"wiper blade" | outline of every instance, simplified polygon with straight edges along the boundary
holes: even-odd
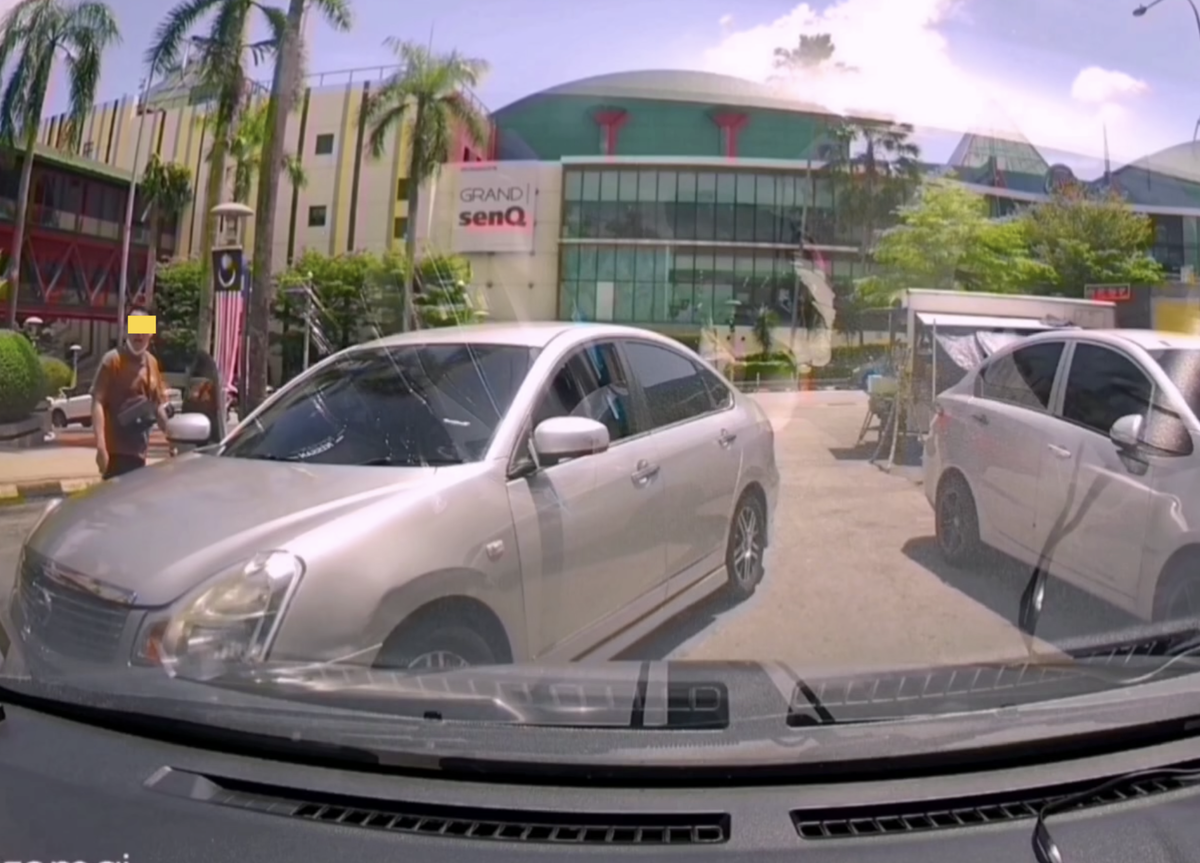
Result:
[[[1039,811],[1034,824],[1031,839],[1032,849],[1038,863],[1068,863],[1051,836],[1046,821],[1051,815],[1068,811],[1123,787],[1135,783],[1168,782],[1176,786],[1200,783],[1200,768],[1152,768],[1124,773],[1072,794],[1048,801]]]

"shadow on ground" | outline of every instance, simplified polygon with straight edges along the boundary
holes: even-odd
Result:
[[[942,560],[934,537],[919,537],[908,541],[902,548],[904,554],[950,586],[992,611],[1006,621],[1016,624],[1020,598],[1030,576],[1029,567],[997,552],[988,552],[972,569],[955,569]],[[1049,643],[1056,643],[1123,630],[1138,623],[1132,616],[1100,599],[1056,579],[1051,579],[1047,586],[1045,602],[1036,633],[1037,637]]]
[[[851,447],[830,447],[828,451],[833,458],[838,461],[866,461],[870,459],[875,455],[878,446],[875,442],[871,442]]]
[[[682,612],[667,622],[655,632],[623,651],[617,659],[635,661],[655,661],[662,660],[713,625],[721,616],[740,607],[725,591],[719,591],[698,604]]]

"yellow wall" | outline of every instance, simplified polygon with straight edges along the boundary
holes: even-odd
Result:
[[[310,248],[327,254],[358,250],[382,251],[403,245],[403,236],[394,238],[395,219],[407,217],[407,202],[397,199],[397,189],[408,170],[407,147],[402,150],[395,132],[389,136],[383,156],[374,160],[365,149],[367,130],[360,136],[360,111],[365,93],[381,83],[373,79],[305,90],[287,123],[286,151],[299,157],[307,175],[308,185],[294,192],[286,177],[281,184],[272,241],[276,268]],[[162,112],[137,116],[131,97],[97,105],[83,124],[81,154],[123,170],[134,170],[139,128],[142,134],[137,165],[142,166],[152,150],[164,160],[182,163],[192,172],[194,200],[181,219],[178,254],[189,255],[199,246],[211,138],[203,123],[204,108],[177,106]],[[41,142],[54,147],[64,118],[58,116],[46,118],[41,125]],[[318,155],[315,148],[320,135],[333,135],[333,152]],[[325,207],[325,224],[310,227],[310,209]],[[253,242],[252,227],[245,238],[247,245]]]
[[[1153,321],[1155,329],[1192,335],[1200,335],[1200,304],[1195,300],[1179,299],[1158,297],[1153,300]]]

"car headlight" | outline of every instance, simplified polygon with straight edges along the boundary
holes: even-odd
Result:
[[[259,554],[216,575],[172,606],[148,619],[139,638],[136,660],[142,664],[159,664],[173,675],[201,678],[219,673],[232,664],[261,662],[266,658],[289,602],[304,572],[303,559],[284,551],[272,551]]]

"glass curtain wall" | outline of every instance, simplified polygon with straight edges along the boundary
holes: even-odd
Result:
[[[813,243],[832,245],[833,201],[827,180],[818,179],[815,191],[808,175],[745,171],[566,169],[564,179],[564,208],[560,306],[561,317],[641,323],[699,325],[728,322],[730,315],[745,321],[763,304],[788,315],[795,284],[793,257],[804,224]]]

